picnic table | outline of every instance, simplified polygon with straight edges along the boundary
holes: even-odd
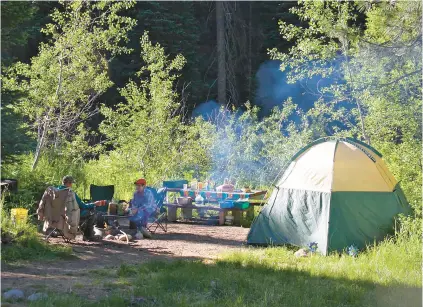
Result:
[[[249,202],[250,204],[249,208],[245,209],[233,208],[221,208],[217,205],[197,205],[193,204],[189,206],[180,205],[176,203],[169,203],[167,196],[164,204],[168,209],[168,221],[173,222],[177,220],[177,210],[179,207],[182,211],[185,219],[192,219],[192,210],[201,210],[205,211],[209,210],[218,212],[219,216],[219,225],[224,225],[226,215],[231,212],[234,217],[234,225],[240,225],[242,214],[245,210],[248,216],[254,217],[254,205],[263,205],[263,200],[267,192],[262,190],[258,191],[244,192],[240,191],[228,192],[222,192],[202,190],[195,190],[175,188],[168,188],[166,192],[173,192],[178,193],[183,197],[190,197],[194,199],[197,195],[201,195],[205,199],[205,203],[217,203],[224,200],[231,200],[235,201],[241,199]]]

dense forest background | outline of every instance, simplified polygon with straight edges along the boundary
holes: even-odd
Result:
[[[145,31],[149,31],[150,40],[154,43],[159,42],[171,57],[181,54],[186,58],[187,63],[182,71],[182,76],[178,82],[177,87],[186,105],[188,113],[205,101],[217,101],[217,69],[216,14],[214,2],[166,2],[140,1],[124,13],[138,22],[128,34],[128,47],[134,50],[129,54],[125,54],[114,57],[109,66],[109,75],[114,84],[98,99],[98,103],[104,103],[110,107],[122,101],[117,89],[124,86],[142,66],[142,61],[139,56],[141,49],[139,39]],[[276,47],[281,50],[287,50],[290,44],[279,37],[278,21],[282,19],[295,24],[299,23],[299,19],[288,11],[296,2],[231,2],[225,4],[225,16],[228,35],[227,55],[228,86],[226,100],[220,103],[242,108],[247,100],[257,103],[262,103],[263,98],[257,97],[257,73],[261,65],[269,60],[267,49]],[[2,26],[3,30],[2,59],[4,64],[16,61],[29,62],[31,58],[37,55],[40,43],[47,41],[47,37],[39,32],[45,25],[51,22],[49,15],[53,9],[62,7],[57,1],[31,3],[21,2],[3,2],[2,7]],[[94,117],[91,124],[98,125],[101,119]]]
[[[420,2],[370,1],[346,2],[152,2],[24,2],[2,1],[2,10],[2,172],[5,177],[18,178],[22,193],[9,204],[16,206],[36,200],[47,184],[58,183],[64,174],[70,173],[78,179],[77,191],[87,197],[89,183],[116,185],[118,197],[124,198],[130,195],[134,178],[144,176],[156,186],[165,178],[212,179],[218,181],[229,176],[240,185],[269,187],[296,151],[316,138],[330,136],[350,136],[369,143],[381,152],[390,169],[399,180],[409,200],[419,216],[421,195],[421,6]]]

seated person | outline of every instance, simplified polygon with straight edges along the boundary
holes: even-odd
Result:
[[[135,236],[136,239],[142,239],[143,237],[150,238],[152,237],[150,232],[147,229],[147,224],[149,217],[155,214],[157,210],[156,202],[153,194],[150,190],[146,189],[146,180],[143,178],[137,180],[134,184],[136,185],[136,190],[133,196],[133,198],[130,202],[130,206],[133,217],[132,216],[131,221],[135,223],[137,229],[137,233]]]
[[[103,225],[104,223],[102,216],[103,213],[99,212],[94,212],[94,208],[97,206],[101,206],[102,201],[97,201],[93,203],[84,203],[74,191],[73,192],[76,200],[80,209],[80,225],[83,224],[82,228],[84,235],[84,240],[94,241],[98,239],[95,236],[94,227],[97,223]],[[56,187],[60,190],[68,188],[70,189],[75,181],[71,176],[68,175],[62,178],[62,185]]]

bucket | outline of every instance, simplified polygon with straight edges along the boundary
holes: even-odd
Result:
[[[12,209],[11,210],[11,218],[13,223],[25,223],[27,222],[28,214],[28,209],[20,208],[14,208]]]

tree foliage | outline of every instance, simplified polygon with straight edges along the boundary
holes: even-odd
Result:
[[[15,106],[17,111],[27,119],[29,129],[34,130],[37,141],[37,147],[33,165],[33,169],[37,166],[38,159],[44,148],[52,144],[57,148],[71,136],[75,127],[97,111],[93,108],[94,101],[112,85],[107,73],[108,57],[131,51],[126,47],[120,45],[120,41],[125,41],[127,32],[133,27],[135,21],[127,17],[120,16],[118,12],[131,6],[133,2],[94,2],[76,1],[63,3],[63,11],[55,9],[51,15],[53,22],[47,25],[42,31],[50,37],[49,42],[41,44],[39,54],[31,60],[30,64],[18,62],[6,71],[7,78],[2,79],[4,86],[10,90],[20,92],[19,103]]]
[[[396,176],[400,179],[409,199],[419,213],[418,203],[421,198],[421,158],[419,153],[421,148],[421,92],[422,88],[421,77],[422,62],[421,55],[421,25],[422,19],[420,2],[381,3],[364,6],[359,2],[321,2],[301,1],[299,6],[291,10],[308,24],[302,27],[280,21],[280,28],[283,38],[296,42],[287,53],[279,52],[274,49],[269,52],[273,58],[281,60],[281,69],[290,68],[290,81],[294,82],[319,76],[323,79],[331,76],[334,80],[330,85],[324,84],[316,89],[317,101],[309,113],[309,121],[313,122],[321,134],[347,135],[365,139],[384,154],[389,166]],[[364,9],[365,19],[363,24],[358,17]]]

